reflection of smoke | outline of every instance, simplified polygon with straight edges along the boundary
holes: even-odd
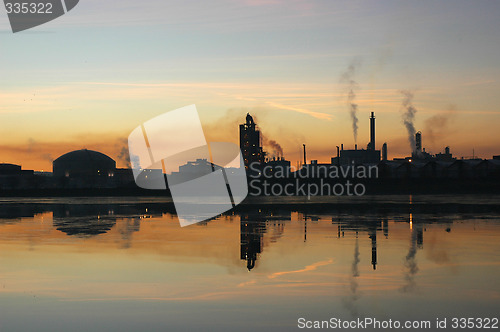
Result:
[[[446,242],[444,242],[444,239],[438,240],[435,234],[427,240],[426,248],[427,246],[426,255],[427,259],[439,265],[443,265],[448,267],[453,274],[458,274],[457,264],[452,264],[452,260],[448,253]]]
[[[344,305],[350,313],[352,317],[359,317],[359,313],[357,307],[356,302],[358,298],[357,290],[359,285],[356,278],[360,277],[359,276],[359,270],[358,266],[360,261],[360,256],[359,249],[358,238],[356,238],[355,247],[354,257],[353,262],[351,267],[350,286],[350,293],[349,297],[344,299]]]
[[[416,284],[414,278],[419,269],[418,268],[415,256],[417,251],[417,231],[413,229],[411,236],[411,243],[409,251],[405,259],[405,266],[407,270],[404,277],[406,282],[401,289],[401,291],[406,292],[411,292],[416,288]]]
[[[134,232],[138,232],[140,229],[140,219],[138,218],[133,218],[129,219],[125,219],[127,220],[117,223],[119,234],[120,232],[122,242],[121,247],[125,249],[130,248],[132,243],[132,236]]]
[[[402,93],[404,97],[402,104],[406,112],[403,115],[403,122],[407,130],[408,134],[408,138],[410,145],[411,151],[414,152],[416,151],[416,147],[415,136],[416,131],[414,125],[414,121],[415,115],[417,111],[414,107],[412,103],[413,97],[413,92],[404,89],[401,93]]]
[[[358,128],[358,119],[357,115],[358,105],[354,102],[356,98],[356,90],[358,86],[357,82],[354,79],[356,68],[359,64],[359,61],[353,61],[349,66],[346,72],[343,73],[340,80],[341,83],[346,84],[348,91],[346,100],[348,105],[350,115],[352,122],[353,134],[355,142],[357,142]]]

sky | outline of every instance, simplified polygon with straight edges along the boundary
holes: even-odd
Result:
[[[125,166],[124,153],[128,135],[140,124],[162,113],[196,103],[208,141],[238,142],[238,123],[243,123],[247,111],[253,115],[266,139],[278,141],[293,166],[300,159],[302,144],[306,144],[308,158],[326,162],[335,154],[337,145],[366,147],[369,139],[369,115],[373,110],[377,118],[377,150],[387,141],[390,158],[409,155],[411,150],[403,120],[403,91],[411,91],[416,112],[414,124],[417,131],[422,131],[423,147],[434,154],[449,146],[455,155],[468,157],[474,154],[484,158],[499,155],[500,85],[500,23],[500,1],[360,1],[256,0],[171,1],[167,0],[119,1],[80,0],[79,4],[67,14],[47,24],[16,34],[11,32],[5,8],[0,9],[0,162],[20,164],[23,168],[50,171],[52,159],[72,150],[86,148],[104,152],[117,161],[118,166]],[[351,87],[357,108],[358,138],[354,138],[348,98]],[[272,148],[265,147],[272,157]]]

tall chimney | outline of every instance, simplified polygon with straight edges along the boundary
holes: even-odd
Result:
[[[422,150],[422,135],[420,131],[418,131],[415,135],[415,145],[416,143],[415,149],[417,153],[420,153]]]
[[[341,149],[343,152],[344,148],[343,144],[341,144],[341,145]]]
[[[383,161],[387,161],[387,143],[384,143],[382,147],[382,159]]]
[[[370,123],[370,145],[369,149],[371,150],[375,150],[375,119],[374,112],[371,112]]]
[[[307,163],[306,156],[306,146],[304,143],[303,145],[304,165],[308,164]]]
[[[357,150],[357,144],[355,144],[355,150]]]

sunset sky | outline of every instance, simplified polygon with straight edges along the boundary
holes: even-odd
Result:
[[[369,138],[369,113],[375,111],[377,119],[377,150],[387,141],[390,158],[408,155],[410,151],[406,130],[402,120],[402,90],[414,91],[413,105],[416,109],[415,128],[422,131],[424,148],[433,153],[441,152],[448,145],[457,156],[478,156],[488,158],[500,154],[500,23],[500,1],[376,1],[246,0],[180,1],[158,0],[81,0],[78,6],[62,17],[37,28],[15,34],[11,32],[5,8],[0,8],[0,162],[20,164],[26,169],[51,170],[51,160],[74,149],[86,148],[100,151],[117,160],[118,166],[126,165],[120,157],[130,132],[140,124],[164,112],[196,103],[208,141],[238,141],[238,127],[248,111],[254,115],[265,137],[281,144],[287,158],[295,165],[304,142],[308,148],[308,158],[328,162],[342,142],[348,149],[355,145],[347,100],[348,86],[342,76],[352,64],[359,123],[358,146],[366,148]]]

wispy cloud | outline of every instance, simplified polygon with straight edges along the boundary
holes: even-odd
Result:
[[[332,119],[332,115],[330,114],[312,111],[307,109],[290,106],[281,104],[274,102],[267,102],[267,104],[271,106],[279,109],[288,110],[300,113],[306,114],[315,118],[323,120],[330,120]]]

